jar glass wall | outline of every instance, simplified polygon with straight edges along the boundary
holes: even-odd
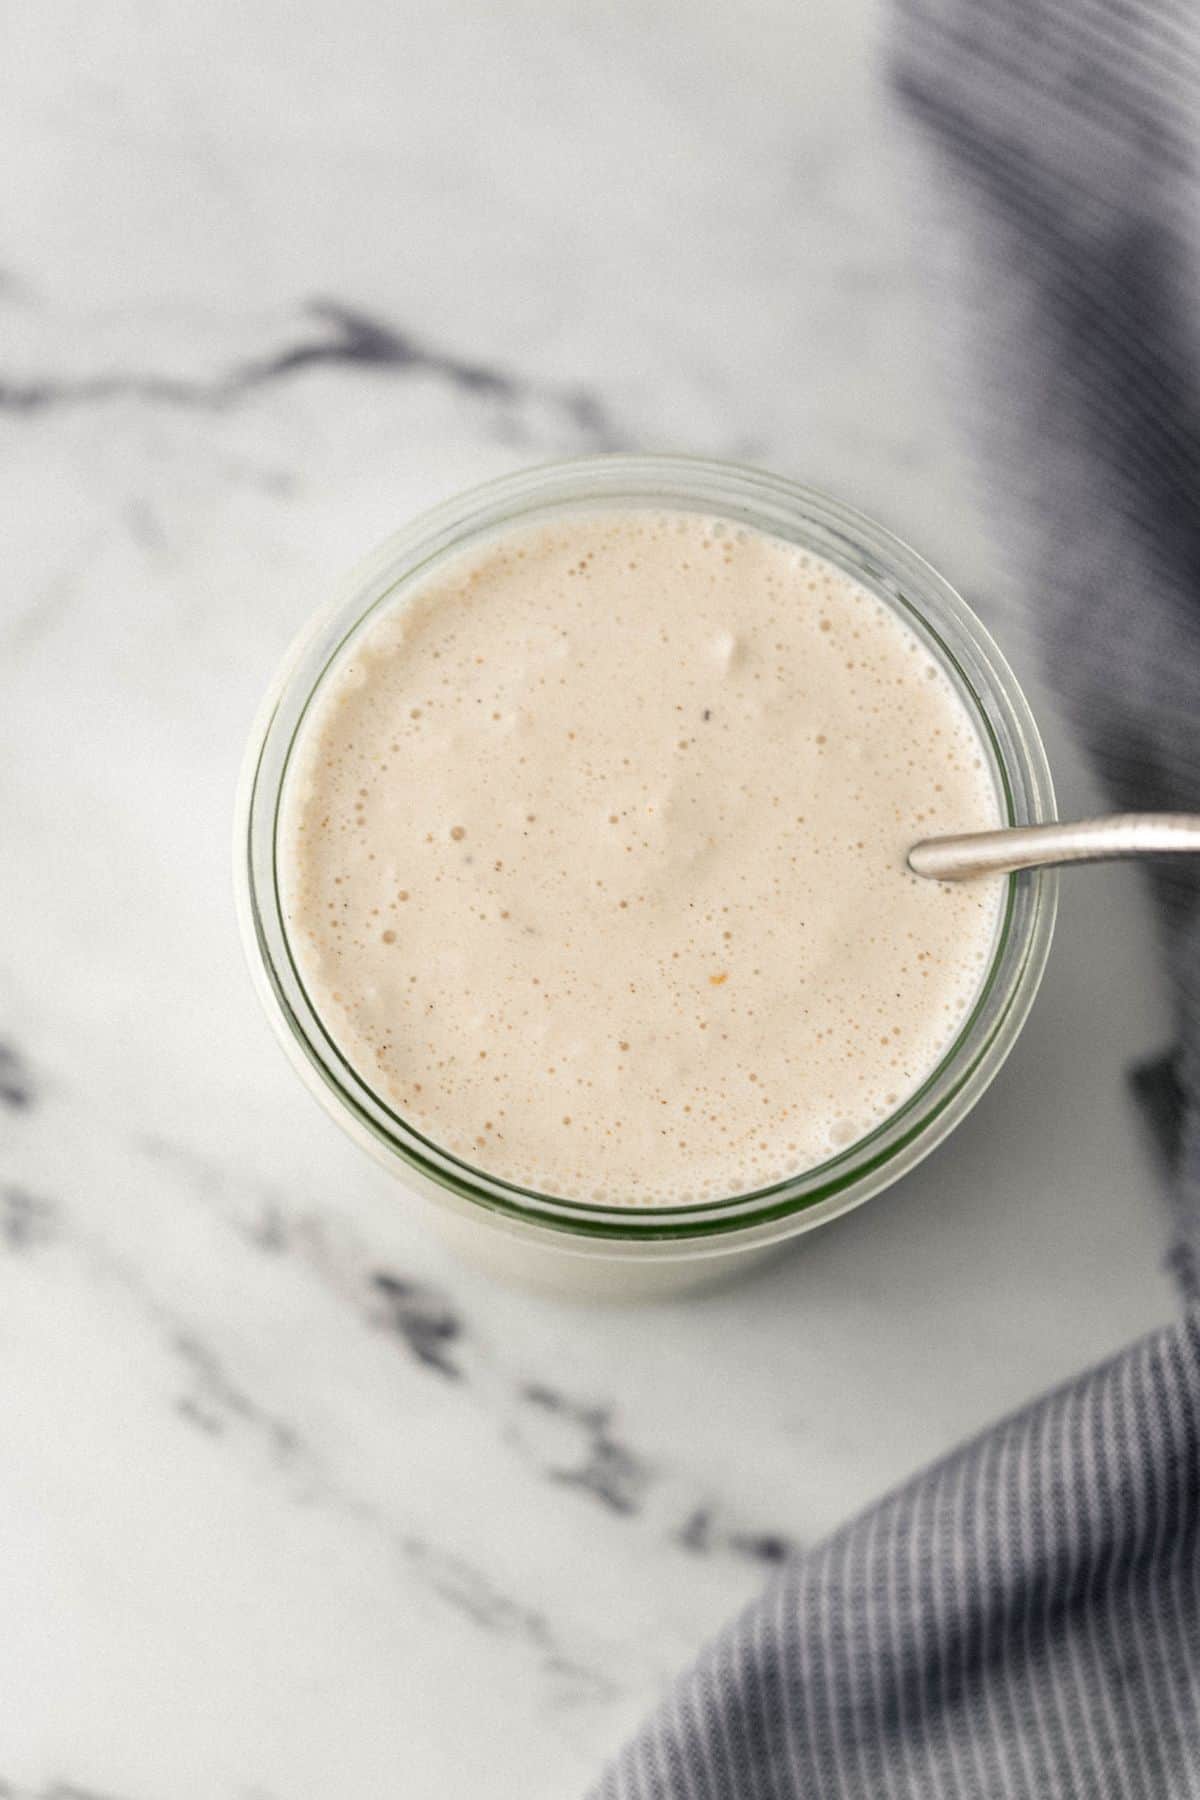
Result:
[[[1015,679],[986,632],[952,588],[900,541],[854,510],[774,475],[715,462],[672,457],[611,456],[526,470],[466,493],[427,514],[379,548],[298,640],[267,696],[249,746],[239,797],[235,843],[235,879],[241,928],[258,990],[291,1060],[328,1111],[428,1205],[430,1219],[460,1252],[496,1272],[548,1288],[626,1298],[700,1285],[747,1267],[787,1239],[861,1203],[908,1171],[958,1123],[992,1079],[1020,1030],[1040,979],[1052,933],[1056,888],[1053,873],[1033,872],[1009,877],[990,966],[954,1043],[925,1081],[881,1125],[817,1167],[754,1192],[686,1205],[628,1207],[556,1198],[487,1175],[413,1130],[348,1064],[309,999],[293,958],[281,901],[278,865],[280,813],[294,747],[313,694],[368,621],[425,582],[442,562],[520,525],[601,509],[664,508],[716,516],[793,542],[837,565],[902,616],[945,670],[976,726],[1006,823],[1036,823],[1053,816],[1052,783],[1038,731]]]

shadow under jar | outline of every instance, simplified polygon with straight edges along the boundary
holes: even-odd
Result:
[[[240,926],[258,993],[293,1065],[336,1121],[423,1202],[428,1221],[461,1256],[499,1276],[552,1292],[629,1301],[701,1287],[748,1269],[796,1236],[866,1201],[913,1168],[961,1120],[991,1081],[1021,1030],[1041,977],[1052,933],[1056,894],[1054,873],[1035,870],[1006,878],[988,965],[951,1044],[922,1081],[880,1123],[803,1171],[745,1191],[673,1204],[630,1204],[556,1196],[486,1172],[419,1129],[349,1060],[306,986],[289,927],[281,877],[282,837],[289,781],[296,781],[297,750],[311,707],[369,629],[423,590],[452,562],[520,530],[603,513],[692,514],[784,541],[833,565],[901,619],[950,682],[972,723],[994,789],[999,824],[1035,824],[1054,817],[1052,784],[1040,737],[1016,680],[986,632],[954,590],[898,539],[848,507],[774,475],[722,463],[674,457],[612,456],[556,464],[511,475],[459,496],[425,515],[380,547],[294,645],[266,698],[250,742],[237,803],[235,880]]]

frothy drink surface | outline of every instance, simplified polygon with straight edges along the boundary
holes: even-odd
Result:
[[[281,824],[280,867],[289,938],[312,1003],[358,1074],[417,1131],[486,1172],[559,1197],[629,1204],[676,1204],[745,1192],[812,1167],[876,1127],[926,1079],[956,1037],[988,967],[1004,889],[1000,880],[951,888],[913,878],[904,854],[918,836],[998,825],[999,804],[975,728],[950,682],[900,617],[832,564],[782,541],[701,515],[631,509],[516,529],[443,567],[362,633],[316,695],[295,750]]]

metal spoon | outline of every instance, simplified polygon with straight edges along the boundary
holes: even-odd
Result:
[[[1061,822],[926,839],[915,844],[908,854],[908,867],[919,876],[944,881],[957,881],[1045,866],[1173,854],[1200,854],[1200,813],[1131,813],[1074,822]]]

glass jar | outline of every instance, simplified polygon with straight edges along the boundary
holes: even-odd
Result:
[[[860,1205],[913,1168],[962,1119],[993,1078],[1019,1033],[1041,978],[1052,932],[1057,890],[1053,872],[1010,876],[991,965],[955,1042],[926,1080],[883,1124],[815,1168],[761,1190],[716,1201],[638,1208],[564,1200],[529,1191],[472,1167],[409,1128],[345,1061],[307,997],[290,951],[277,878],[277,832],[290,756],[311,697],[358,631],[379,609],[397,603],[447,558],[521,525],[581,511],[646,507],[697,511],[773,534],[826,557],[900,614],[951,678],[977,727],[1007,822],[1018,826],[1054,817],[1052,782],[1037,727],[1014,677],[989,636],[954,590],[902,542],[854,510],[778,476],[715,461],[661,456],[607,456],[529,469],[476,488],[434,509],[382,545],[298,639],[267,695],[248,748],[236,812],[235,873],[239,918],[256,986],[284,1047],[307,1084],[337,1121],[424,1202],[429,1219],[462,1255],[496,1273],[553,1291],[630,1300],[700,1286],[750,1267],[793,1237]]]

